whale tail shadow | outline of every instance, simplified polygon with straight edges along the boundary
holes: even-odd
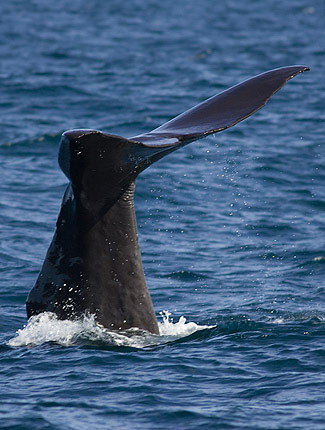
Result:
[[[99,323],[110,329],[124,329],[135,327],[158,334],[158,326],[149,293],[146,287],[137,235],[136,223],[133,203],[134,183],[138,174],[157,160],[195,140],[226,129],[245,119],[263,107],[272,96],[290,79],[310,68],[303,66],[292,66],[277,69],[264,73],[237,85],[203,102],[148,133],[138,135],[128,139],[94,130],[72,130],[64,133],[61,140],[59,154],[59,164],[70,183],[64,196],[55,234],[37,281],[27,300],[27,317],[46,311],[55,312],[60,319],[80,317],[84,313],[94,314]]]

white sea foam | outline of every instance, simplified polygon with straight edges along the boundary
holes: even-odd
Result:
[[[282,324],[284,323],[284,319],[282,318],[276,318],[272,320],[271,319],[271,323],[278,324]]]
[[[17,331],[16,336],[9,340],[8,344],[13,347],[36,346],[48,342],[54,342],[61,345],[70,346],[82,342],[98,342],[113,346],[119,346],[139,348],[144,348],[150,346],[158,345],[191,335],[197,331],[214,327],[210,326],[199,325],[193,322],[186,322],[186,318],[182,316],[175,323],[168,311],[161,312],[162,322],[158,322],[160,335],[156,335],[136,329],[118,332],[109,331],[96,323],[94,316],[86,316],[81,320],[74,321],[57,319],[56,315],[50,312],[46,312],[30,318],[27,325]]]

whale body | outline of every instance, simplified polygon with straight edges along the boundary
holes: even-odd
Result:
[[[107,329],[124,330],[134,327],[158,334],[158,325],[149,292],[147,288],[141,260],[133,198],[136,178],[140,172],[164,156],[196,140],[231,127],[259,110],[289,79],[309,69],[304,66],[291,66],[268,71],[233,87],[201,103],[150,132],[129,138],[125,138],[95,130],[71,130],[62,134],[59,152],[59,165],[69,181],[58,218],[55,233],[36,283],[29,295],[26,304],[28,317],[47,311],[55,313],[59,319],[76,319],[86,314],[95,316],[96,321]]]

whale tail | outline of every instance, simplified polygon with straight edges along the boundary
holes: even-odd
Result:
[[[126,190],[140,172],[162,157],[191,142],[209,135],[226,129],[245,119],[263,107],[272,96],[289,80],[298,74],[310,69],[305,66],[292,66],[272,70],[256,76],[241,83],[199,104],[148,133],[135,136],[128,139],[94,130],[72,130],[64,133],[61,142],[59,154],[59,163],[63,171],[71,182],[76,193],[82,189],[82,196],[91,203],[87,205],[93,212],[114,203]]]
[[[263,107],[274,94],[285,85],[287,81],[299,74],[310,69],[305,66],[291,66],[276,69],[263,73],[234,86],[227,90],[210,98],[169,121],[148,133],[132,137],[133,140],[141,142],[145,145],[154,148],[157,146],[180,146],[211,134],[219,132],[231,127],[250,116]]]
[[[302,66],[292,66],[278,69],[261,74],[203,102],[150,132],[127,139],[93,130],[71,130],[62,135],[59,153],[59,165],[70,181],[63,201],[54,236],[38,279],[27,300],[27,317],[46,311],[54,312],[61,319],[80,317],[83,313],[95,314],[97,322],[110,329],[124,329],[136,327],[158,334],[158,326],[143,272],[133,203],[134,181],[140,172],[162,157],[193,141],[228,128],[243,120],[264,106],[271,96],[290,79],[309,68]]]

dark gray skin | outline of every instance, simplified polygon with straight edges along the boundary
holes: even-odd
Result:
[[[149,133],[127,139],[93,130],[76,130],[65,132],[60,142],[59,164],[70,182],[64,196],[54,236],[38,278],[27,299],[27,317],[47,311],[53,312],[61,319],[76,319],[88,314],[93,314],[100,325],[113,330],[123,330],[135,327],[158,335],[158,325],[144,275],[138,241],[137,228],[133,201],[135,179],[140,172],[164,156],[193,141],[228,128],[256,112],[290,79],[309,68],[302,66],[291,66],[270,71],[257,76],[207,100]]]

